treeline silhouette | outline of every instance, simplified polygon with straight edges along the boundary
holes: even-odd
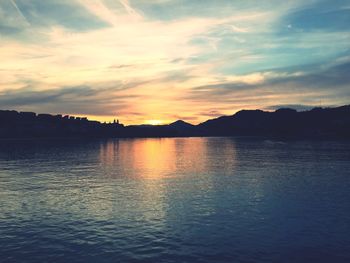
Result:
[[[112,137],[119,136],[119,132],[123,126],[123,125],[118,122],[112,123],[101,123],[97,121],[90,121],[85,117],[81,117],[44,114],[38,114],[31,112],[21,112],[5,110],[0,110],[0,138],[22,138],[45,137],[69,137],[92,136]]]
[[[33,138],[56,137],[174,137],[197,136],[250,136],[316,138],[350,138],[350,105],[333,108],[315,108],[311,110],[298,112],[296,110],[288,108],[282,108],[273,112],[269,112],[260,110],[242,110],[231,116],[224,116],[206,121],[198,125],[194,125],[180,120],[170,124],[164,125],[135,125],[125,126],[117,121],[110,123],[102,123],[95,121],[90,121],[86,118],[70,116],[43,114],[37,114],[30,112],[4,111],[0,111],[0,138]]]

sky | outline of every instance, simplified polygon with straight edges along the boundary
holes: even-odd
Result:
[[[124,124],[147,123],[151,124],[168,123],[180,119],[196,124],[223,115],[231,115],[242,109],[257,109],[272,110],[282,107],[292,107],[302,111],[317,106],[327,107],[350,104],[350,0],[294,0],[290,1],[270,0],[265,1],[233,0],[6,0],[0,0],[0,109],[83,116],[93,120],[110,121],[117,117]]]

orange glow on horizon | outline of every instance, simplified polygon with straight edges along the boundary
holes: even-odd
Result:
[[[165,123],[161,120],[148,120],[147,119],[146,124],[155,125],[161,125]]]
[[[119,120],[119,122],[125,125],[140,125],[144,124],[149,125],[162,125],[171,123],[175,121],[176,121],[176,119],[172,120],[156,119],[151,119],[146,117],[148,116],[140,116],[140,118],[135,119],[131,119],[126,116],[121,115],[111,116],[97,116],[93,115],[75,114],[69,114],[67,115],[78,117],[86,117],[91,121],[98,121],[102,123],[106,122],[107,123],[111,123],[115,120]]]

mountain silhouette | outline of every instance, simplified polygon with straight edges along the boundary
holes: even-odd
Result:
[[[187,136],[194,136],[197,134],[197,130],[196,126],[182,120],[178,120],[168,125],[171,129],[175,130],[178,134],[178,135]]]
[[[224,116],[214,119],[209,120],[198,125],[199,128],[203,135],[210,136],[224,136],[237,135],[244,136],[248,135],[253,136],[294,136],[303,137],[303,136],[312,137],[329,136],[350,137],[350,105],[333,108],[315,108],[309,111],[298,112],[294,109],[284,108],[279,109],[273,112],[269,112],[258,110],[242,110],[231,116]]]
[[[171,127],[174,127],[180,129],[186,129],[195,127],[196,126],[182,120],[178,120],[168,125]]]
[[[74,137],[174,137],[197,136],[252,136],[283,137],[314,138],[350,138],[350,105],[332,108],[315,108],[311,110],[298,112],[294,109],[286,108],[280,108],[273,112],[258,110],[242,110],[230,116],[223,116],[205,121],[197,125],[193,125],[187,122],[180,120],[174,122],[166,125],[135,125],[125,126],[118,121],[111,123],[102,123],[95,121],[90,121],[86,118],[80,117],[44,114],[38,114],[31,112],[21,112],[5,110],[0,110],[0,138],[17,138]]]

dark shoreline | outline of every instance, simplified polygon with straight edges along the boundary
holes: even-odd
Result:
[[[333,137],[329,136],[307,137],[302,137],[292,136],[288,137],[274,136],[253,136],[245,135],[247,136],[241,135],[229,135],[225,136],[159,136],[137,137],[95,137],[90,136],[82,137],[22,137],[0,138],[0,142],[23,141],[85,141],[108,140],[123,140],[146,139],[166,139],[189,138],[225,138],[250,139],[278,141],[341,141],[350,142],[350,137]]]
[[[77,139],[82,138],[166,138],[189,137],[229,137],[233,136],[290,139],[350,139],[350,105],[333,108],[315,108],[311,110],[298,112],[293,109],[284,108],[271,112],[259,110],[242,110],[231,116],[223,116],[195,125],[180,120],[166,125],[135,125],[125,126],[116,120],[112,123],[102,123],[95,121],[90,121],[86,118],[70,116],[43,114],[38,114],[30,112],[0,111],[0,139],[65,138]]]

